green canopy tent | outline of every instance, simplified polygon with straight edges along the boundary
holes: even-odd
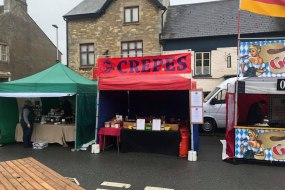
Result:
[[[40,98],[53,97],[76,96],[75,111],[75,117],[76,137],[75,148],[80,149],[84,145],[93,143],[95,138],[96,112],[97,82],[85,78],[60,63],[58,63],[53,66],[43,71],[31,76],[21,79],[13,81],[0,83],[0,128],[2,135],[0,143],[9,143],[15,141],[15,131],[16,125],[19,120],[18,108],[16,98],[30,98],[36,97]]]

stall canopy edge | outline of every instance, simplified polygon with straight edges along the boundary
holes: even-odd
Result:
[[[99,85],[98,83],[99,90],[188,90],[192,89],[193,84],[192,83],[190,78],[188,75],[176,74],[172,74],[170,75],[148,75],[128,76],[124,76],[108,78],[100,78],[99,81]]]

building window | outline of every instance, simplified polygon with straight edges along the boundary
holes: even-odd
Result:
[[[80,62],[81,66],[93,66],[95,62],[94,55],[94,44],[81,44],[80,47]]]
[[[6,45],[0,45],[0,60],[6,62],[8,61],[8,46]]]
[[[227,68],[231,68],[231,54],[229,53],[226,58],[227,64]]]
[[[138,23],[139,21],[139,7],[126,7],[128,8],[124,8],[124,22],[127,23]]]
[[[122,42],[121,45],[121,51],[122,57],[141,57],[143,54],[143,42],[141,41],[132,41],[130,42]]]
[[[195,75],[210,75],[210,53],[208,52],[199,52],[195,53]]]
[[[0,82],[8,82],[9,80],[9,78],[3,78],[5,77],[1,78],[0,76]]]

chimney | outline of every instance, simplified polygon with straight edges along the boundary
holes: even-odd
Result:
[[[27,11],[27,5],[26,0],[4,0],[4,13],[10,12],[14,10],[13,9],[17,7],[18,6],[22,7],[22,8],[26,13]]]

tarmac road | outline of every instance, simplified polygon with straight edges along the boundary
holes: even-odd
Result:
[[[71,148],[64,148],[56,144],[51,144],[46,148],[42,150],[36,150],[23,148],[20,143],[8,144],[0,148],[0,161],[5,161],[28,157],[32,157],[64,176],[76,178],[82,187],[88,190],[103,189],[126,189],[124,188],[117,188],[100,185],[104,182],[114,182],[123,183],[131,185],[128,189],[137,190],[158,190],[150,187],[158,187],[166,189],[185,190],[212,190],[229,190],[264,190],[270,189],[278,190],[285,189],[285,170],[284,165],[280,165],[276,166],[271,164],[252,163],[246,162],[235,165],[221,160],[222,150],[222,145],[219,140],[223,138],[223,134],[216,134],[210,135],[200,135],[200,148],[197,162],[191,162],[184,158],[172,156],[156,154],[138,153],[117,153],[118,150],[110,148],[98,154],[91,154],[91,150],[75,152],[71,152]]]

